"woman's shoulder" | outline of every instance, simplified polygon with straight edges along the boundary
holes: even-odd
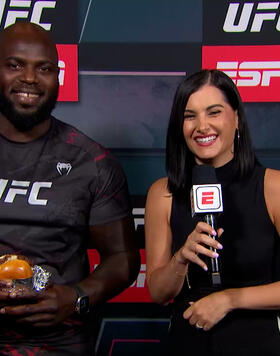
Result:
[[[162,177],[155,181],[150,187],[148,193],[148,195],[164,196],[168,195],[169,196],[171,195],[168,189],[168,178],[166,177]]]
[[[157,223],[167,221],[169,224],[172,201],[172,196],[168,188],[168,181],[167,177],[163,177],[154,182],[151,186],[148,192],[146,203],[146,222],[150,220],[148,218],[152,216]]]
[[[159,207],[161,206],[170,208],[172,197],[171,193],[169,192],[168,185],[168,181],[167,177],[164,177],[157,180],[153,183],[149,189],[147,196],[147,205],[151,205],[150,204],[154,206],[155,204]]]
[[[272,189],[274,190],[275,189],[280,192],[280,170],[273,169],[269,168],[266,168],[265,173],[265,177],[264,182],[265,188]]]
[[[264,191],[265,199],[268,211],[272,221],[275,223],[275,221],[279,219],[278,217],[280,210],[280,171],[275,169],[267,168],[265,172],[264,183]]]

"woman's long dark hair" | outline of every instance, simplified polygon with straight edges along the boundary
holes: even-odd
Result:
[[[197,91],[203,86],[207,84],[211,85],[217,88],[222,92],[231,108],[238,113],[238,122],[239,138],[235,134],[234,145],[234,169],[237,179],[243,178],[251,172],[254,166],[256,158],[253,148],[241,98],[237,89],[231,78],[219,70],[203,70],[183,80],[176,90],[171,111],[167,134],[166,147],[166,167],[168,179],[168,189],[173,194],[178,194],[185,193],[187,183],[186,179],[191,177],[192,169],[195,164],[194,156],[187,146],[183,133],[184,113],[186,105],[191,94]]]

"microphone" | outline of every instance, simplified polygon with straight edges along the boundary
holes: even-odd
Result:
[[[191,205],[192,217],[198,215],[201,219],[203,221],[210,225],[216,231],[216,214],[223,212],[223,205],[221,184],[218,184],[216,174],[214,167],[207,165],[197,165],[193,168],[192,175],[192,183],[193,185],[191,189]],[[211,258],[211,267],[212,285],[221,285],[220,268],[217,256],[216,258]],[[216,252],[215,248],[209,247],[212,251]],[[208,235],[214,239],[217,239],[212,235]]]

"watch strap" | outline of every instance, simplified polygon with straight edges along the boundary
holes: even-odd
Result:
[[[72,285],[72,286],[75,290],[77,294],[77,299],[84,296],[87,296],[83,289],[79,286],[77,285]]]
[[[79,315],[85,314],[89,312],[89,298],[88,296],[81,287],[77,285],[73,285],[72,287],[74,288],[77,294],[77,297],[75,305],[75,310]]]

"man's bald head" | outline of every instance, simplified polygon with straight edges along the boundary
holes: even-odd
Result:
[[[57,99],[59,86],[58,79],[58,56],[55,44],[50,37],[49,33],[41,27],[35,24],[26,22],[17,22],[4,30],[0,35],[0,112],[2,119],[11,122],[17,130],[22,131],[30,130],[35,126],[49,119]]]
[[[54,42],[51,38],[49,32],[44,29],[40,26],[36,24],[28,22],[17,22],[14,24],[9,26],[3,30],[0,34],[0,56],[2,51],[5,47],[5,43],[10,43],[14,41],[19,41],[21,40],[26,43],[39,42],[47,48],[49,48],[50,54],[52,57],[56,58],[56,62],[58,62],[58,56],[56,46]]]

